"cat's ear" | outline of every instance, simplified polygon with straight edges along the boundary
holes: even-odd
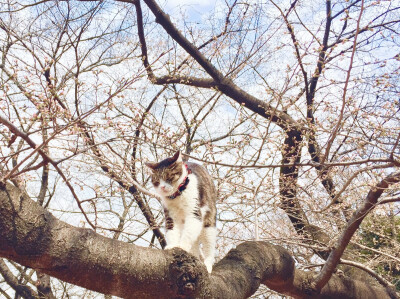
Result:
[[[182,161],[182,155],[180,151],[177,151],[171,159],[173,163],[181,163]]]
[[[154,173],[155,168],[156,170],[157,163],[145,162],[145,165],[149,168],[152,173]]]

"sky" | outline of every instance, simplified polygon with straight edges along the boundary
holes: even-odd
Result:
[[[162,6],[169,15],[173,16],[181,11],[185,11],[191,22],[192,21],[201,21],[203,14],[207,14],[214,9],[215,5],[217,1],[213,0],[165,0],[162,4]]]
[[[181,7],[190,6],[193,8],[202,10],[206,9],[208,10],[213,8],[215,4],[216,0],[166,0],[165,2],[167,7],[170,8],[175,8],[181,6]]]

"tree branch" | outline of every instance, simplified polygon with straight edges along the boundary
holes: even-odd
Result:
[[[94,230],[95,227],[88,217],[83,208],[77,195],[76,194],[74,189],[71,184],[57,164],[54,160],[50,158],[42,148],[45,147],[48,142],[55,136],[60,132],[55,132],[52,136],[39,146],[25,133],[21,131],[8,120],[0,116],[0,122],[4,125],[14,134],[22,138],[33,150],[31,154],[38,152],[42,156],[43,160],[50,163],[56,170],[63,179],[65,183],[70,190],[79,208],[87,221]],[[1,179],[6,181],[7,176]],[[9,175],[12,173],[11,171]],[[2,183],[0,180],[0,184]],[[66,126],[65,125],[64,130]]]
[[[351,239],[365,217],[376,205],[379,198],[386,189],[392,184],[400,182],[400,172],[388,176],[375,186],[368,194],[363,204],[354,214],[348,223],[347,227],[342,233],[331,252],[324,266],[318,276],[316,277],[315,282],[316,288],[322,288],[329,280],[339,262],[343,254],[343,253]]]
[[[276,291],[298,298],[323,298],[339,296],[343,298],[390,298],[385,288],[374,288],[360,281],[333,276],[319,294],[313,293],[310,285],[312,273],[296,270],[294,260],[284,248],[264,242],[245,242],[233,249],[219,262],[214,267],[212,274],[208,275],[205,266],[198,260],[181,249],[163,250],[141,247],[104,237],[88,229],[74,227],[57,219],[10,183],[0,187],[0,256],[7,258],[73,284],[102,293],[129,298],[247,298],[255,292],[261,283]]]
[[[6,282],[15,290],[16,294],[17,294],[27,299],[33,299],[37,298],[37,294],[28,286],[23,284],[20,284],[18,280],[13,274],[4,261],[0,257],[0,273],[3,277]]]
[[[274,122],[278,125],[285,128],[296,128],[302,131],[303,127],[286,113],[279,110],[251,95],[234,84],[233,81],[226,77],[200,52],[198,48],[185,38],[179,30],[174,25],[167,14],[163,12],[156,2],[152,0],[143,0],[150,9],[156,18],[156,22],[162,26],[169,35],[173,39],[188,53],[197,61],[212,79],[188,78],[179,78],[178,82],[176,78],[166,76],[158,83],[158,79],[150,76],[150,79],[157,84],[162,84],[168,83],[172,80],[177,83],[184,84],[189,81],[190,85],[211,87],[213,81],[216,86],[214,87],[241,105],[262,116]],[[147,56],[147,52],[143,52],[144,60]],[[150,65],[145,64],[146,70]],[[143,44],[143,35],[140,40]],[[138,31],[140,36],[142,31]]]
[[[366,272],[373,277],[381,284],[386,287],[393,287],[391,284],[382,277],[376,273],[371,269],[364,265],[363,264],[347,260],[341,259],[340,260],[340,264],[343,264],[352,266],[360,269]]]

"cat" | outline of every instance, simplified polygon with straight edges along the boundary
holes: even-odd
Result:
[[[189,162],[184,163],[181,152],[179,151],[171,157],[156,163],[148,162],[144,164],[151,170],[151,180],[156,192],[160,195],[164,209],[166,228],[166,236],[167,246],[163,249],[170,249],[175,247],[179,247],[203,260],[209,273],[211,273],[214,261],[216,237],[216,203],[217,193],[211,177],[205,168],[198,164]]]

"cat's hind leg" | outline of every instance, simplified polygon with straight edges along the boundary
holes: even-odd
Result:
[[[200,259],[201,259],[200,244],[200,238],[198,238],[192,246],[192,247],[190,251],[190,253],[194,255],[196,257]]]
[[[216,227],[211,226],[213,227],[204,227],[201,234],[200,240],[202,244],[202,251],[204,258],[204,263],[209,273],[211,273],[212,269],[212,264],[213,266],[215,256],[216,236],[217,230],[216,232]]]

